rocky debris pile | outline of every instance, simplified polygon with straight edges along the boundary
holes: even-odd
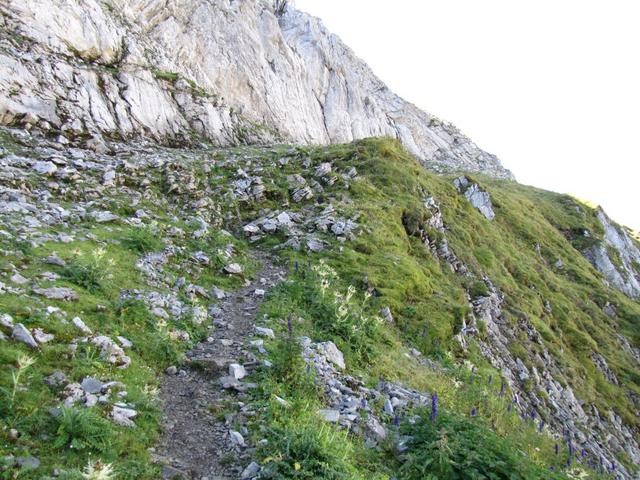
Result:
[[[238,175],[240,178],[231,182],[234,197],[239,201],[244,202],[253,201],[259,203],[265,199],[265,192],[266,188],[261,177],[257,176],[250,177],[243,169],[238,169]]]
[[[342,242],[356,239],[357,222],[336,215],[336,210],[331,204],[317,211],[311,208],[306,208],[298,212],[279,211],[271,212],[244,226],[243,230],[252,243],[258,241],[269,235],[279,234],[288,239],[282,244],[282,248],[291,248],[299,251],[303,246],[312,251],[319,251],[323,249],[325,244],[316,234],[331,234]]]
[[[58,390],[63,406],[67,408],[76,407],[90,408],[96,406],[109,407],[109,418],[117,425],[128,427],[136,427],[133,419],[138,413],[133,406],[124,402],[127,396],[124,384],[116,381],[108,381],[104,382],[96,378],[90,377],[83,378],[80,383],[69,382],[63,371],[56,371],[44,379],[45,384],[54,389]],[[59,409],[53,407],[51,411],[52,415],[56,416],[60,414]]]
[[[493,220],[495,217],[491,200],[489,193],[481,189],[481,187],[476,183],[472,183],[466,176],[462,176],[454,180],[454,185],[458,192],[464,195],[471,204],[475,208],[489,220]]]
[[[134,300],[142,302],[161,325],[169,325],[173,322],[185,321],[189,321],[196,325],[202,325],[210,320],[210,312],[215,312],[215,304],[210,305],[208,309],[198,304],[188,304],[181,300],[181,294],[178,292],[171,292],[163,293],[151,290],[142,291],[138,290],[128,290],[121,292],[121,301]],[[175,335],[185,340],[188,340],[188,333],[175,330]],[[202,291],[196,290],[199,298],[204,295],[208,300],[211,294],[207,291]]]
[[[0,317],[0,340],[6,340],[7,338],[4,333],[3,330],[15,341],[22,343],[33,349],[38,349],[42,345],[50,342],[55,339],[54,335],[46,333],[42,328],[33,328],[29,329],[21,323],[14,323],[14,319],[9,314],[2,314]]]
[[[315,372],[316,378],[323,389],[327,407],[317,412],[328,422],[335,423],[348,430],[364,436],[368,445],[374,447],[386,438],[388,433],[385,426],[396,418],[403,415],[413,408],[429,406],[431,396],[390,382],[381,381],[376,388],[367,388],[361,380],[345,373],[346,366],[342,354],[333,342],[314,343],[307,336],[299,339],[303,349],[302,355],[309,368]],[[382,410],[377,412],[377,404],[382,404]]]

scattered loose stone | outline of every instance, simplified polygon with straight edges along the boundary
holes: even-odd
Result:
[[[54,335],[45,333],[42,329],[38,328],[37,328],[33,330],[33,336],[37,343],[40,344],[45,344],[50,342],[54,340]]]
[[[38,344],[32,335],[26,327],[25,328],[23,324],[19,323],[14,327],[12,334],[12,338],[19,342],[23,343],[33,349],[38,349]]]
[[[101,357],[109,362],[118,366],[118,368],[127,368],[131,361],[129,357],[125,355],[125,351],[110,338],[106,336],[98,336],[91,339],[91,343],[95,345],[101,349]]]
[[[252,479],[257,476],[260,471],[260,465],[255,462],[251,462],[242,472],[241,476],[241,480],[248,480]]]
[[[92,330],[88,327],[86,325],[79,317],[74,317],[71,322],[75,327],[83,333],[87,335],[92,335]]]
[[[333,423],[335,423],[339,422],[340,418],[340,413],[338,410],[328,409],[322,409],[318,411],[319,415],[321,415],[325,421]]]
[[[243,269],[242,266],[236,263],[234,263],[224,267],[224,272],[228,274],[238,275],[243,273]]]
[[[2,314],[1,316],[0,314],[0,326],[7,328],[13,328],[14,326],[13,319],[10,315],[6,314]]]
[[[230,438],[233,444],[237,446],[242,448],[246,447],[245,441],[243,437],[239,432],[231,430],[229,433]]]
[[[53,300],[70,301],[74,301],[78,300],[78,294],[73,290],[69,288],[63,287],[54,287],[50,288],[33,288],[34,293],[43,296],[48,299]]]
[[[247,374],[246,370],[245,370],[244,366],[243,366],[239,364],[235,363],[230,365],[229,366],[229,375],[237,380],[244,378]]]
[[[273,330],[269,328],[256,326],[255,329],[256,333],[261,336],[267,337],[272,339],[276,338]]]
[[[119,219],[120,217],[108,211],[95,211],[90,214],[97,223],[107,223],[115,221]]]
[[[342,353],[333,342],[329,341],[317,345],[317,349],[320,354],[324,355],[327,360],[335,365],[343,371],[346,367],[344,357]]]
[[[101,392],[103,388],[103,383],[97,379],[89,377],[85,377],[81,383],[81,387],[86,393],[91,394],[96,394]]]
[[[324,243],[321,241],[313,237],[312,237],[307,240],[307,246],[309,250],[315,253],[318,253],[324,250]]]
[[[56,388],[64,386],[66,383],[66,375],[61,371],[56,371],[49,375],[43,380],[45,384],[51,387]]]
[[[62,259],[57,256],[57,255],[54,254],[46,257],[45,256],[44,263],[48,264],[62,267],[66,265],[66,262]]]
[[[56,165],[50,162],[46,161],[39,161],[33,164],[33,169],[40,174],[50,176],[54,174],[58,169]]]
[[[380,313],[382,317],[387,323],[387,324],[392,325],[394,322],[394,318],[389,307],[385,307],[381,309]]]
[[[13,283],[20,285],[24,285],[28,283],[29,281],[28,279],[23,276],[19,273],[15,273],[17,274],[12,275],[10,279]]]
[[[274,398],[276,402],[280,405],[285,408],[287,408],[291,407],[291,403],[287,401],[276,395],[274,395]]]
[[[115,423],[121,426],[128,427],[135,427],[135,423],[131,419],[135,417],[138,414],[135,410],[114,405],[111,413],[111,417],[114,422]]]
[[[133,343],[129,340],[121,336],[117,336],[116,338],[122,347],[123,348],[131,348],[133,347]]]

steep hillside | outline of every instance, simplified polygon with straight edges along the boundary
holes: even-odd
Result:
[[[420,479],[429,478],[639,478],[640,305],[597,271],[582,252],[604,248],[615,267],[634,269],[636,242],[598,210],[565,196],[478,174],[442,176],[427,171],[394,139],[373,139],[326,147],[291,146],[173,149],[142,142],[105,142],[100,152],[70,147],[18,130],[2,130],[0,157],[0,321],[0,477],[5,478],[110,478],[126,479],[197,478],[212,474],[234,478]],[[193,438],[183,438],[179,426],[193,418]],[[623,241],[616,250],[612,228]]]
[[[455,128],[420,110],[392,93],[352,51],[324,28],[319,20],[293,9],[277,16],[270,0],[184,0],[175,1],[119,0],[9,0],[0,4],[0,123],[42,131],[49,135],[60,135],[67,141],[100,146],[100,137],[125,138],[144,136],[167,144],[196,143],[203,138],[222,146],[283,141],[305,144],[341,143],[372,136],[389,136],[400,139],[411,152],[433,168],[481,171],[502,177],[511,177],[495,156],[485,153]]]

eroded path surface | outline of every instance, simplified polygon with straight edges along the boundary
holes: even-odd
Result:
[[[248,343],[255,338],[255,316],[266,292],[285,278],[286,273],[284,268],[276,266],[273,257],[257,252],[252,255],[262,263],[262,270],[253,281],[238,291],[226,293],[225,297],[218,301],[218,310],[213,308],[213,323],[207,339],[188,352],[185,364],[175,372],[170,369],[165,376],[160,394],[164,409],[163,436],[157,450],[159,460],[165,464],[162,478],[169,479],[175,478],[205,480],[240,479],[243,466],[249,462],[250,446],[245,444],[245,433],[243,425],[252,414],[244,404],[243,399],[251,385],[246,378],[236,380],[233,373],[241,377],[243,368],[249,373],[258,363],[254,353],[255,347]]]

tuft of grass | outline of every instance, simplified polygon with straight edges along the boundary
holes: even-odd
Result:
[[[445,412],[432,419],[427,411],[423,411],[415,423],[404,423],[401,430],[402,434],[407,435],[406,452],[397,454],[400,478],[407,480],[474,480],[480,478],[490,478],[498,480],[516,480],[563,479],[567,477],[535,464],[521,452],[517,450],[504,438],[499,436],[480,419]],[[563,462],[559,457],[553,470],[560,470]]]
[[[144,255],[153,252],[161,251],[164,247],[164,243],[158,233],[149,228],[143,227],[145,228],[133,229],[121,240],[123,246],[139,254]]]
[[[180,74],[176,72],[164,71],[165,70],[154,69],[152,72],[154,76],[158,79],[166,81],[173,82],[177,81],[180,77]]]

